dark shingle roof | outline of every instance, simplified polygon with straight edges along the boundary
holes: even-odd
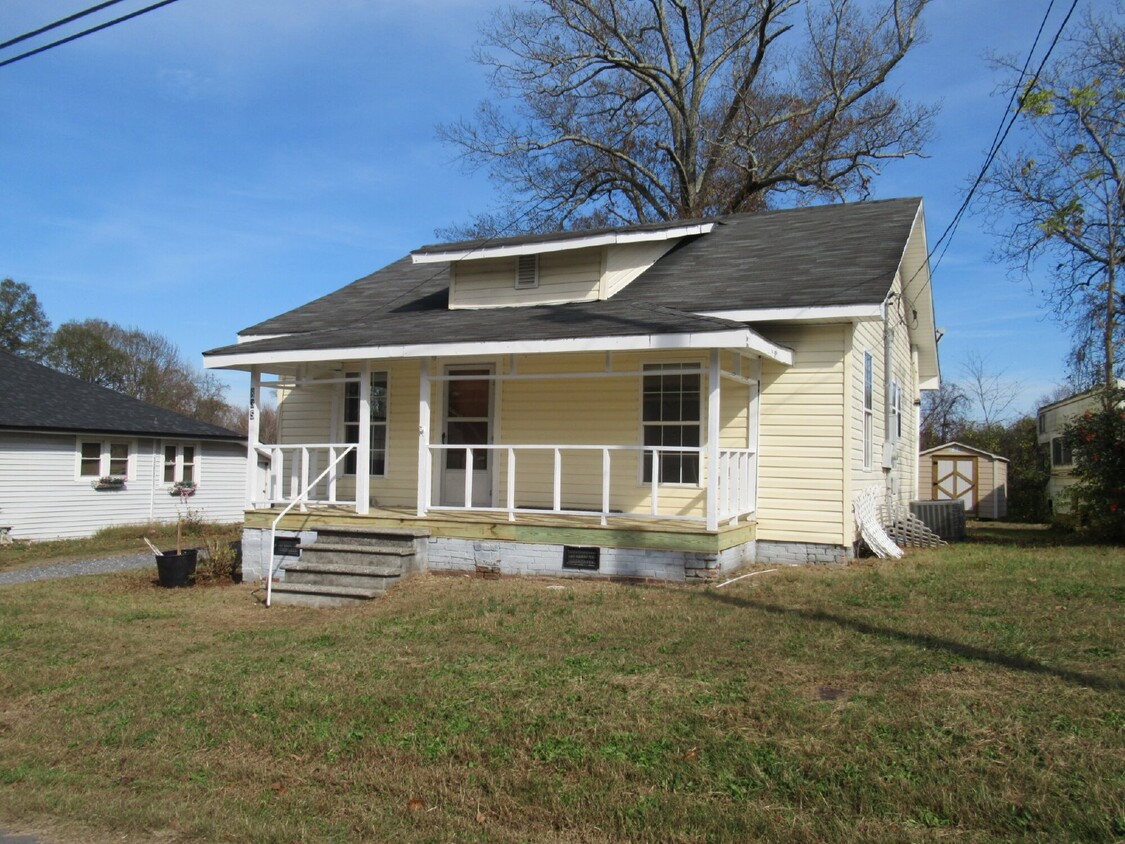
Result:
[[[785,308],[882,303],[891,286],[921,202],[917,197],[861,203],[820,206],[723,217],[709,234],[686,238],[643,274],[608,301],[520,308],[448,310],[448,270],[445,264],[413,264],[409,256],[321,298],[244,330],[241,336],[288,334],[292,336],[215,349],[205,354],[281,350],[552,337],[593,337],[624,333],[653,333],[707,330],[688,325],[693,318],[682,312]],[[657,311],[662,308],[681,312],[675,316]],[[535,235],[513,240],[533,242]]]
[[[329,329],[319,329],[292,336],[253,340],[212,350],[205,354],[214,355],[306,349],[338,349],[451,342],[473,342],[537,340],[713,332],[746,328],[741,323],[693,314],[646,303],[621,303],[605,301],[499,309],[451,310],[444,306],[390,313],[370,321],[363,320]]]
[[[198,439],[245,439],[235,432],[188,417],[89,383],[6,352],[0,352],[0,429],[40,430],[183,437]]]

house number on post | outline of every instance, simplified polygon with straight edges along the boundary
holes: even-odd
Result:
[[[253,421],[256,416],[256,392],[254,387],[250,387],[248,415],[248,420]]]

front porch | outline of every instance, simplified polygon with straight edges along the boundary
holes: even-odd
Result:
[[[511,522],[501,514],[473,511],[431,513],[421,516],[405,507],[372,507],[367,514],[357,514],[352,506],[323,505],[285,512],[282,506],[246,512],[243,571],[248,578],[268,576],[268,564],[283,571],[287,559],[294,559],[272,536],[289,545],[315,542],[318,530],[345,528],[394,529],[428,533],[427,557],[422,566],[433,571],[601,577],[683,581],[714,579],[722,572],[753,561],[756,524],[745,519],[711,531],[685,520],[640,518],[617,515],[603,519],[601,515],[526,514]]]

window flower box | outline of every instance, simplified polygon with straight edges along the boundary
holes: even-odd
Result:
[[[127,477],[123,475],[105,475],[97,478],[90,483],[95,490],[106,490],[121,489],[125,488]]]
[[[194,495],[198,488],[196,483],[191,481],[177,481],[170,486],[169,493],[173,496],[178,496],[182,498],[186,498]]]

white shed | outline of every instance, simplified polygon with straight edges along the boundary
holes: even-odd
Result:
[[[1008,478],[1008,458],[957,442],[949,442],[921,452],[920,463],[918,499],[923,501],[936,500],[961,500],[968,514],[987,519],[999,519],[1007,516]]]

